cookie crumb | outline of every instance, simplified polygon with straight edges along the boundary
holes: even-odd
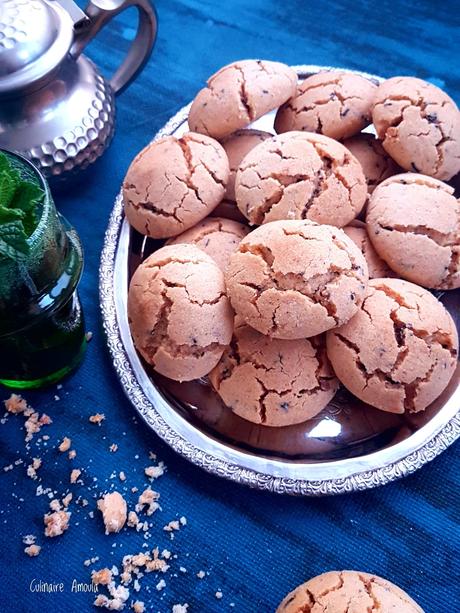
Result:
[[[76,456],[77,455],[76,450],[73,449],[69,451],[68,456],[69,459],[74,459]]]
[[[157,591],[161,591],[166,587],[166,583],[164,579],[161,579],[156,585],[156,589]]]
[[[71,472],[70,479],[70,483],[75,484],[81,474],[81,470],[77,469],[73,469]]]
[[[23,413],[29,408],[26,400],[22,398],[22,396],[12,393],[10,397],[3,401],[6,409],[9,413],[16,414]]]
[[[55,537],[63,534],[67,530],[69,526],[70,512],[59,510],[52,513],[48,513],[44,515],[45,532],[45,536],[50,537]]]
[[[125,471],[120,471],[119,474],[119,478],[121,481],[125,481],[126,480],[126,476],[124,472]]]
[[[105,525],[105,533],[108,534],[114,532],[119,532],[123,527],[126,521],[127,515],[127,507],[126,502],[119,492],[114,491],[106,495],[102,498],[98,500],[97,505],[103,516],[103,520]]]
[[[71,439],[67,437],[64,437],[60,444],[58,448],[59,451],[63,453],[69,450],[71,445]]]
[[[187,613],[188,607],[189,606],[188,603],[186,603],[182,605],[181,604],[177,604],[173,605],[172,609],[172,613]]]
[[[118,445],[114,443],[109,447],[110,452],[114,453],[115,452],[118,450]]]
[[[165,467],[163,462],[159,462],[158,466],[150,466],[145,468],[145,474],[149,479],[153,480],[158,478],[163,475],[165,471]]]
[[[105,420],[105,414],[96,413],[96,414],[90,416],[89,419],[90,422],[96,424],[100,426],[102,421]]]
[[[91,576],[92,583],[95,585],[108,585],[112,580],[112,574],[111,570],[107,568],[104,568],[97,571],[95,570],[92,571]]]
[[[93,332],[91,331],[87,331],[85,334],[85,338],[88,343],[92,340],[93,336]]]
[[[40,546],[35,544],[31,544],[24,549],[24,552],[31,557],[35,557],[39,555],[41,548]]]
[[[223,597],[223,593],[219,590],[217,591],[216,591],[215,595],[216,599],[222,599]]]
[[[145,607],[144,602],[140,601],[136,601],[132,604],[132,608],[134,612],[135,613],[144,613],[145,611]]]
[[[197,574],[196,576],[200,579],[203,579],[205,577],[206,573],[202,570],[200,570]]]
[[[136,512],[140,512],[144,510],[144,507],[147,507],[146,511],[145,511],[148,516],[152,515],[159,508],[159,504],[155,501],[159,500],[160,494],[150,488],[146,488],[139,497],[135,508]]]
[[[37,476],[36,472],[40,467],[42,463],[41,459],[37,458],[33,458],[33,462],[27,468],[27,474],[31,479],[36,480]]]

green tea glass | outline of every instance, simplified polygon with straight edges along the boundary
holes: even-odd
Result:
[[[35,182],[44,191],[44,197],[37,210],[38,224],[28,241],[30,248],[29,254],[18,260],[0,257],[0,383],[9,387],[18,389],[37,388],[56,382],[74,369],[83,356],[86,345],[83,314],[76,290],[82,271],[83,259],[81,244],[75,231],[56,210],[47,182],[38,170],[27,160],[21,156],[3,151],[24,180]]]

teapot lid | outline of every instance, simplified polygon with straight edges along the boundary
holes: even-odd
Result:
[[[68,53],[73,41],[73,22],[68,12],[55,0],[0,0],[0,95],[24,88],[40,79],[51,72],[62,60]]]

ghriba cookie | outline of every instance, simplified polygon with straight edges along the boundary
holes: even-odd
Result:
[[[294,70],[284,64],[277,62],[258,60],[241,60],[228,65],[222,68],[209,79],[206,87],[201,90],[193,101],[190,111],[188,121],[190,129],[220,139],[225,137],[237,130],[247,126],[258,118],[279,106],[294,95],[297,87],[297,75]]]
[[[376,252],[369,238],[366,227],[366,224],[358,220],[353,220],[350,225],[343,228],[343,230],[348,237],[359,247],[365,258],[368,266],[369,278],[392,277],[396,276],[383,259]]]
[[[249,228],[235,221],[227,219],[214,217],[210,217],[178,236],[167,241],[167,245],[183,243],[190,243],[194,244],[210,256],[218,265],[223,272],[226,269],[230,256],[237,248],[240,241],[249,233]]]
[[[331,571],[315,577],[304,583],[288,594],[279,606],[276,613],[367,613],[374,611],[381,613],[423,613],[421,607],[406,593],[397,586],[378,576],[356,571]]]
[[[232,342],[219,363],[209,376],[211,383],[224,402],[234,413],[251,422],[258,424],[277,427],[291,425],[303,422],[318,414],[329,402],[337,391],[338,384],[326,355],[323,337],[293,340],[271,339],[253,329],[237,317]]]
[[[368,276],[367,265],[361,251],[341,230],[331,226],[320,225],[307,220],[285,220],[266,224],[249,233],[241,242],[231,257],[225,275],[228,293],[235,311],[246,323],[262,333],[275,338],[294,339],[310,337],[348,321],[357,311],[365,295]]]
[[[320,133],[335,139],[340,140],[358,133],[364,128],[371,123],[371,110],[377,87],[376,83],[360,75],[341,71],[323,71],[306,78],[298,87],[296,95],[285,103],[278,111],[274,123],[276,131],[280,133],[296,130]]]
[[[438,397],[447,386],[457,366],[458,338],[455,324],[446,309],[430,292],[414,284],[398,279],[383,279],[369,280],[368,293],[356,315],[344,325],[327,333],[327,352],[337,377],[349,391],[362,400],[377,408],[394,413],[414,413],[422,411]]]
[[[320,223],[333,225],[340,227],[347,225],[363,208],[367,195],[367,185],[361,166],[354,156],[341,144],[328,137],[306,132],[288,132],[267,140],[257,146],[248,153],[241,163],[236,176],[235,190],[238,207],[251,223],[258,225],[272,221],[284,219],[309,219]]]
[[[221,145],[216,141],[202,134],[188,133],[179,138],[168,136],[153,142],[137,155],[128,169],[123,185],[124,210],[130,224],[142,234],[155,238],[167,238],[178,234],[191,227],[209,214],[219,203],[224,195],[229,173],[228,159]]]
[[[382,83],[377,91],[372,112],[373,123],[385,149],[398,164],[406,170],[431,176],[447,181],[460,171],[460,113],[454,101],[443,91],[431,83],[412,77],[393,77]]]
[[[429,288],[452,289],[460,286],[460,202],[453,195],[453,188],[438,180],[421,175],[408,173],[394,176],[388,179],[376,188],[369,202],[366,219],[369,236],[377,252],[397,274],[404,278]]]
[[[231,339],[233,328],[233,314],[226,293],[223,274],[213,259],[194,245],[182,244],[162,247],[145,260],[136,270],[130,283],[128,299],[128,313],[131,331],[136,347],[143,357],[160,374],[178,381],[186,381],[202,377],[215,367]]]
[[[252,129],[238,130],[222,141],[222,145],[228,156],[230,172],[225,195],[225,199],[235,201],[235,178],[237,170],[243,158],[257,145],[274,135],[268,132]]]
[[[352,153],[361,165],[366,179],[369,193],[372,193],[376,186],[392,175],[400,173],[401,169],[388,154],[384,149],[379,139],[375,138],[373,134],[366,133],[362,133],[343,141],[343,145]]]

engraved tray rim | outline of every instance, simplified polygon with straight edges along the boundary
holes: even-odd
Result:
[[[241,451],[214,439],[185,420],[160,393],[148,376],[138,356],[131,339],[127,318],[127,299],[128,277],[126,264],[129,244],[129,228],[123,214],[122,191],[118,195],[106,230],[99,271],[99,295],[104,331],[116,374],[126,395],[149,427],[178,453],[206,471],[233,481],[263,490],[293,495],[318,496],[339,494],[373,488],[410,474],[433,459],[460,437],[460,385],[437,414],[426,424],[406,439],[388,447],[359,457],[315,463],[271,459]],[[173,133],[187,118],[190,104],[178,111],[155,136],[154,140]],[[301,78],[319,71],[336,69],[331,67],[309,65],[293,66]],[[361,72],[340,68],[380,81],[380,77]]]

